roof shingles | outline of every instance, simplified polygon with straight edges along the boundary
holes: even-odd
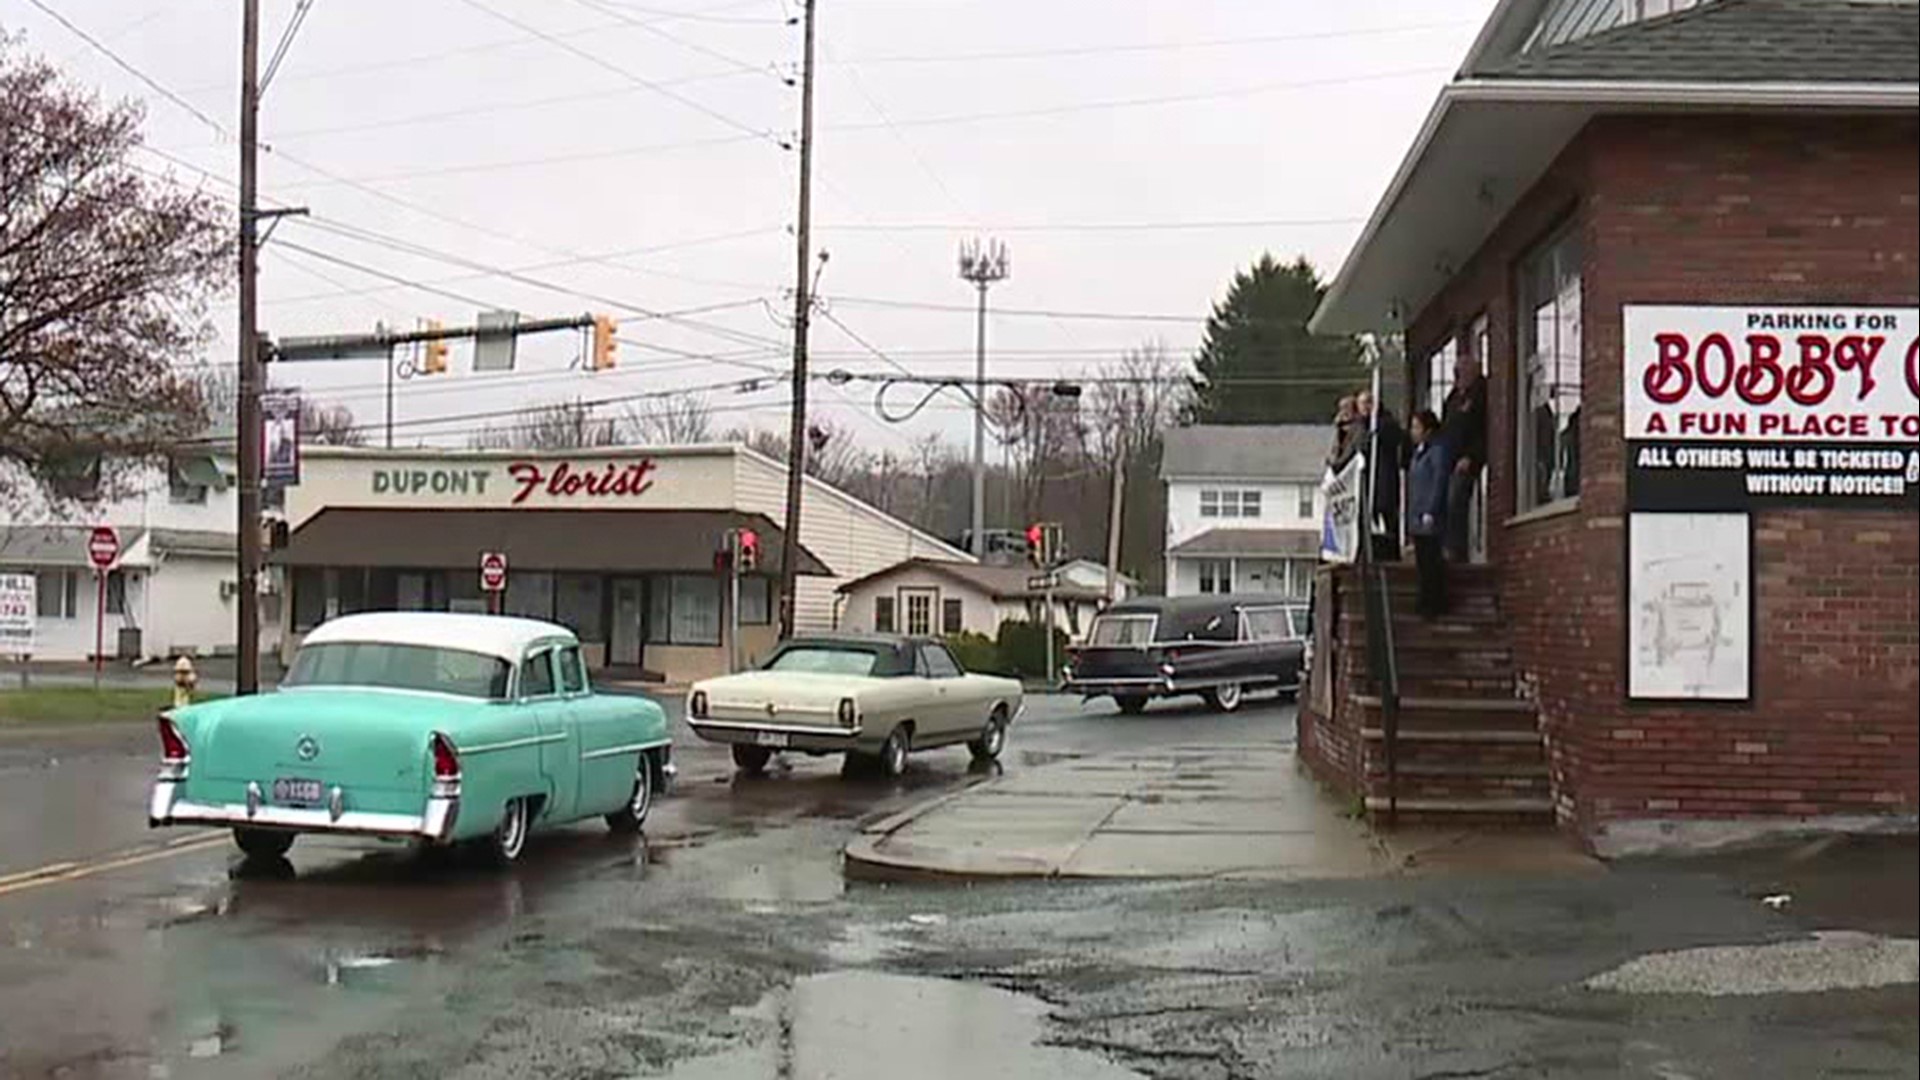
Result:
[[[1300,424],[1232,426],[1228,425],[1193,426],[1171,430],[1165,433],[1161,473],[1163,479],[1317,480],[1324,474],[1326,456],[1332,444],[1333,428],[1329,425]]]
[[[1471,74],[1480,78],[1646,82],[1784,82],[1913,83],[1920,80],[1920,5],[1902,0],[1716,0],[1672,15],[1634,22],[1548,48],[1524,52]]]

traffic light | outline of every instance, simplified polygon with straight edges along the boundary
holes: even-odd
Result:
[[[609,370],[615,367],[615,359],[617,324],[609,315],[596,315],[593,320],[590,368],[596,371]]]
[[[421,374],[436,374],[445,373],[448,368],[449,345],[445,339],[430,339],[423,343],[424,349],[421,367]],[[428,320],[425,328],[432,332],[439,332],[444,326],[439,320]]]
[[[736,531],[736,541],[738,553],[737,565],[740,573],[751,573],[757,570],[760,564],[760,554],[759,539],[756,532],[750,529],[743,528]]]
[[[1029,526],[1026,531],[1027,549],[1030,562],[1036,567],[1042,567],[1046,566],[1045,537],[1045,531],[1042,525],[1036,523]]]

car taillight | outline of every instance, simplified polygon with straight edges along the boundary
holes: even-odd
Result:
[[[837,712],[838,720],[843,727],[851,728],[855,726],[857,719],[857,705],[853,698],[844,698],[839,701]]]
[[[709,708],[707,694],[703,691],[695,691],[689,699],[688,711],[690,716],[696,719],[704,719],[708,717]]]
[[[162,779],[185,780],[191,755],[189,746],[177,725],[169,716],[162,715],[157,718],[157,729],[162,748]]]
[[[457,784],[461,774],[460,764],[455,748],[444,734],[435,733],[430,740],[435,784]]]

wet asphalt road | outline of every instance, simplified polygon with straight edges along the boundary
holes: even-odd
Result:
[[[1916,864],[1912,842],[1824,845],[1706,861],[1620,865],[1602,879],[1453,878],[1288,885],[1209,882],[1108,885],[1042,883],[965,887],[847,886],[837,852],[859,823],[978,778],[958,748],[917,757],[902,781],[841,778],[836,760],[799,758],[763,781],[734,780],[724,752],[680,733],[680,790],[657,806],[644,839],[615,838],[587,825],[540,835],[510,873],[424,867],[400,852],[303,838],[287,866],[242,865],[223,836],[147,832],[142,802],[154,755],[142,726],[29,737],[0,732],[0,1078],[673,1077],[682,1080],[1174,1078],[1719,1077],[1918,1076],[1920,995],[1913,985],[1803,993],[1685,995],[1588,990],[1583,981],[1650,953],[1807,940],[1807,930],[1843,927],[1914,937]],[[1062,699],[1041,699],[1015,732],[1003,766],[1010,771],[1067,755],[1192,743],[1292,739],[1292,709],[1262,702],[1228,718],[1184,708],[1131,719]],[[18,886],[8,880],[57,862],[74,866]],[[1780,891],[1798,898],[1782,912],[1758,901]]]

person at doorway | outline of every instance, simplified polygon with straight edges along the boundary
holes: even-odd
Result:
[[[1336,472],[1352,458],[1355,447],[1354,435],[1356,426],[1355,422],[1357,409],[1354,396],[1343,396],[1337,403],[1333,426],[1334,430],[1333,442],[1327,458],[1327,465]]]
[[[1444,553],[1449,560],[1465,563],[1470,559],[1470,525],[1473,507],[1486,461],[1487,430],[1486,425],[1487,392],[1486,383],[1477,358],[1464,349],[1455,360],[1454,384],[1443,402],[1439,438],[1448,447],[1453,463],[1446,493],[1446,531],[1444,537]]]
[[[1446,567],[1441,548],[1448,525],[1450,481],[1453,475],[1451,447],[1439,436],[1442,424],[1431,410],[1420,409],[1411,416],[1409,429],[1414,446],[1409,460],[1407,480],[1407,504],[1408,530],[1414,546],[1418,586],[1416,609],[1421,616],[1430,618],[1445,614],[1448,607]]]
[[[1374,560],[1397,563],[1401,556],[1401,522],[1402,470],[1407,462],[1408,450],[1405,432],[1391,412],[1383,409],[1376,411],[1376,400],[1370,388],[1357,393],[1353,443],[1358,450],[1375,455],[1369,466],[1372,488],[1372,502],[1370,520]],[[1374,428],[1378,427],[1376,441]]]

